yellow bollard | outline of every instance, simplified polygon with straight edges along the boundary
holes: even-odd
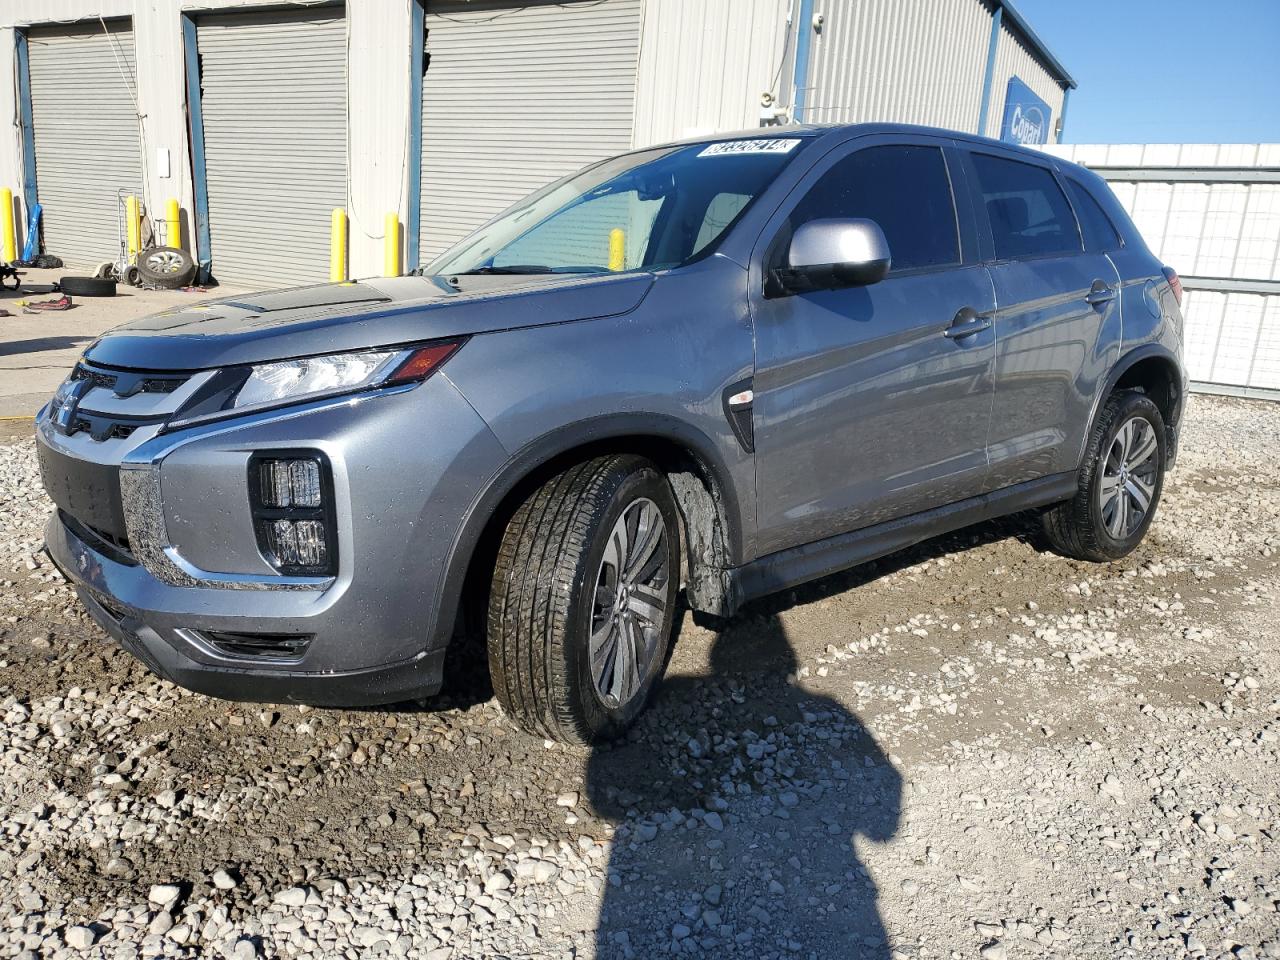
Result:
[[[333,208],[331,222],[330,266],[329,278],[331,282],[343,282],[347,276],[347,216],[343,208]]]
[[[166,208],[166,234],[165,241],[167,246],[174,248],[182,248],[180,217],[180,206],[178,200],[172,198],[167,201]]]
[[[625,232],[620,228],[614,228],[609,235],[609,250],[608,269],[615,272],[623,270],[625,266]]]
[[[13,194],[11,188],[3,188],[0,192],[0,234],[2,234],[3,254],[3,262],[10,263],[17,258],[16,239],[14,216]]]
[[[391,277],[400,276],[400,225],[397,213],[391,212],[386,215],[384,222],[384,276]]]
[[[125,201],[128,254],[129,259],[133,260],[140,251],[141,235],[139,200],[136,196],[128,196]]]

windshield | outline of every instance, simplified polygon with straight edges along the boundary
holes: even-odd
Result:
[[[607,160],[549,186],[523,200],[437,258],[422,271],[427,275],[582,273],[668,268],[686,263],[707,251],[730,227],[805,142],[801,137],[723,141],[640,151]]]

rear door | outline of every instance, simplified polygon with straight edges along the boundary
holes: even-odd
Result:
[[[793,231],[803,223],[824,218],[870,218],[884,229],[893,261],[888,278],[868,286],[767,298],[755,282],[752,303],[757,355],[753,410],[757,459],[757,536],[761,552],[771,552],[928,509],[982,492],[987,469],[986,443],[992,395],[993,337],[988,319],[995,303],[988,273],[978,262],[970,209],[947,140],[874,137],[838,148],[817,164],[765,229],[761,274],[784,257]]]
[[[968,151],[969,179],[997,304],[995,319],[995,389],[989,447],[991,462],[988,490],[1075,469],[1089,422],[1093,399],[1113,359],[1119,329],[1118,274],[1105,252],[1085,249],[1078,222],[1063,185],[1049,161],[987,147]]]

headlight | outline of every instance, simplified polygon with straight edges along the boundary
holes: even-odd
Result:
[[[405,385],[425,380],[463,344],[463,339],[379,350],[315,356],[219,371],[164,428],[170,430],[253,410],[271,408],[376,388]]]
[[[404,351],[387,351],[329,355],[299,359],[253,367],[247,379],[234,398],[233,407],[255,406],[302,398],[308,395],[355,390],[377,383],[394,358],[403,357]]]

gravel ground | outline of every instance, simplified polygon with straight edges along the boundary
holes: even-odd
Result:
[[[1047,553],[1026,517],[983,525],[759,604],[713,632],[685,618],[667,682],[637,731],[615,748],[585,752],[527,739],[502,718],[474,661],[457,663],[452,696],[419,709],[339,711],[216,702],[156,679],[105,639],[38,551],[46,512],[29,441],[0,444],[0,956],[424,957],[429,958],[710,956],[848,958],[1280,957],[1280,568],[1280,405],[1193,397],[1182,457],[1148,541],[1123,563],[1084,565]]]

